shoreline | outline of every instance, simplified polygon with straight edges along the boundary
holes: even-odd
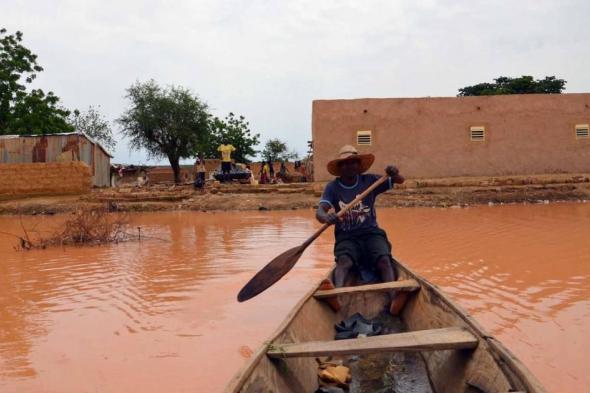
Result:
[[[0,200],[0,215],[27,215],[68,213],[86,207],[107,207],[112,211],[129,211],[140,212],[181,210],[202,211],[292,210],[316,208],[325,183],[293,183],[277,185],[258,185],[222,184],[208,185],[205,191],[195,191],[191,185],[174,185],[158,184],[147,187],[122,186],[117,188],[95,189],[90,193],[82,195],[43,196],[7,199]],[[584,202],[590,200],[590,175],[585,174],[489,177],[476,177],[407,180],[403,185],[378,196],[376,207],[465,207],[477,205],[526,203],[530,204],[570,201]]]

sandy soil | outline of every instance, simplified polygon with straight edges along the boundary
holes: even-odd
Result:
[[[108,205],[112,210],[125,211],[196,210],[204,211],[217,210],[281,210],[311,208],[316,207],[324,185],[319,183],[298,183],[294,184],[256,186],[246,185],[208,185],[205,191],[194,191],[191,185],[155,185],[148,187],[123,187],[112,189],[96,189],[87,195],[47,196],[12,199],[0,199],[0,214],[53,214],[73,211],[81,207]],[[481,177],[409,180],[403,185],[380,196],[376,205],[383,207],[411,207],[416,206],[439,207],[461,207],[480,204],[515,203],[546,203],[553,201],[590,200],[590,174],[563,175],[552,175],[496,177]]]

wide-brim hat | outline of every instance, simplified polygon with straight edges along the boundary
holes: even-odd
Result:
[[[340,162],[348,160],[358,160],[360,168],[360,173],[364,173],[370,168],[374,161],[375,157],[373,154],[359,154],[357,150],[353,146],[349,145],[344,145],[340,150],[337,158],[332,160],[327,164],[327,168],[329,173],[335,176],[340,176],[340,168],[339,166]]]

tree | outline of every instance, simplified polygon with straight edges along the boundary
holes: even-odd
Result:
[[[536,80],[531,76],[522,76],[518,78],[501,77],[494,79],[495,83],[482,83],[466,87],[459,89],[459,96],[503,95],[510,94],[561,94],[565,88],[566,81],[562,79],[558,79],[554,76],[548,76],[541,80]]]
[[[90,106],[86,112],[81,112],[76,110],[69,116],[68,121],[74,128],[77,131],[82,131],[97,141],[106,148],[111,151],[113,151],[116,145],[111,127],[109,123],[96,108]]]
[[[217,147],[225,141],[235,146],[236,150],[232,155],[236,162],[249,163],[250,161],[249,157],[256,155],[257,151],[253,148],[258,145],[260,134],[256,134],[252,135],[249,125],[244,116],[236,116],[231,112],[223,119],[215,117],[210,121],[211,132],[209,143],[205,152],[205,156],[209,158],[214,158],[220,156]]]
[[[131,147],[138,150],[143,148],[147,150],[149,157],[167,157],[173,170],[175,182],[180,183],[180,172],[179,159],[193,157],[206,146],[210,128],[209,123],[210,116],[207,105],[187,89],[177,86],[162,88],[153,80],[143,83],[136,83],[126,90],[126,97],[131,101],[131,105],[117,121],[122,126],[123,132],[131,141]]]
[[[262,156],[266,161],[270,160],[274,162],[275,161],[287,161],[291,159],[297,159],[299,155],[295,152],[289,152],[288,148],[286,143],[278,139],[269,139],[266,143],[264,148],[262,152]]]
[[[72,127],[65,121],[70,112],[59,106],[59,98],[51,92],[46,93],[40,89],[34,89],[27,93],[27,84],[31,84],[36,77],[43,69],[37,62],[37,56],[21,44],[23,35],[19,30],[14,34],[7,34],[3,27],[0,31],[0,134],[41,134],[72,131]]]

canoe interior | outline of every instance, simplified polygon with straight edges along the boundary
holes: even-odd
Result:
[[[545,393],[544,388],[513,355],[494,339],[489,337],[479,325],[446,297],[435,287],[400,264],[395,263],[400,279],[416,279],[421,285],[421,290],[412,293],[397,322],[389,321],[393,325],[398,325],[398,331],[404,330],[413,331],[452,327],[465,327],[479,339],[477,349],[445,350],[362,355],[359,360],[347,363],[354,375],[372,375],[383,382],[380,386],[367,389],[366,383],[362,389],[358,381],[353,380],[350,392],[377,391],[455,393],[494,393],[519,391],[535,393]],[[363,293],[339,296],[342,307],[339,312],[335,312],[323,301],[313,298],[314,289],[292,311],[268,345],[279,347],[284,343],[299,343],[313,341],[326,341],[334,339],[334,324],[358,312],[369,319],[380,317],[390,301],[386,293]],[[303,357],[272,359],[266,356],[267,347],[259,349],[248,365],[235,376],[227,387],[226,392],[252,393],[257,392],[313,392],[318,388],[317,365],[315,357]],[[423,391],[417,385],[422,383]],[[394,385],[389,386],[393,377]],[[351,359],[345,356],[346,362]]]

